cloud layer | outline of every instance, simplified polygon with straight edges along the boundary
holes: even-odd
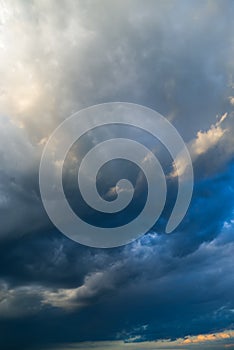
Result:
[[[203,341],[202,348],[223,349],[225,344],[231,348],[233,332],[229,338],[221,337],[234,327],[233,273],[234,191],[233,94],[233,2],[228,0],[220,1],[178,1],[108,1],[104,0],[86,1],[11,1],[1,1],[0,34],[0,221],[0,342],[4,349],[28,349],[64,346],[79,342],[95,342],[95,347],[122,348],[122,341],[130,349],[150,348],[153,340],[170,339],[172,344],[156,343],[159,348],[199,347]],[[169,236],[162,233],[175,199],[178,172],[174,172],[170,157],[161,146],[147,135],[139,136],[135,130],[99,130],[96,135],[91,133],[71,151],[67,160],[67,171],[64,181],[70,201],[95,223],[117,222],[120,217],[104,218],[88,213],[74,194],[75,166],[82,155],[102,138],[109,138],[115,133],[138,138],[160,157],[168,178],[169,193],[166,208],[159,223],[144,237],[125,247],[107,250],[91,249],[71,242],[54,228],[45,214],[40,198],[38,183],[38,169],[43,146],[54,128],[72,113],[84,107],[110,101],[124,101],[138,103],[155,109],[167,117],[176,127],[187,143],[193,161],[195,176],[194,194],[189,211],[175,233]],[[141,174],[123,163],[115,163],[99,174],[102,179],[100,191],[106,199],[113,199],[115,179],[126,171],[137,187],[138,206],[142,206],[146,190]],[[140,209],[133,206],[124,221]],[[183,159],[178,159],[179,171],[184,172]],[[82,343],[76,347],[89,349],[90,343]],[[213,333],[217,334],[212,345],[208,344]]]

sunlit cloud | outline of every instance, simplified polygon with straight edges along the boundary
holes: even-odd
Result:
[[[186,337],[183,339],[180,338],[175,340],[166,339],[162,339],[158,341],[137,341],[139,340],[125,342],[121,341],[91,342],[85,342],[78,344],[71,344],[64,347],[58,347],[62,350],[75,349],[84,349],[88,350],[95,349],[120,350],[125,348],[131,350],[140,349],[138,350],[155,349],[161,350],[166,349],[182,349],[186,350],[193,349],[210,349],[232,348],[233,344],[228,344],[224,342],[233,341],[234,337],[234,330],[228,330],[211,334],[201,334],[196,336],[190,337]],[[51,349],[55,349],[52,346]]]
[[[212,124],[210,128],[206,131],[198,131],[195,139],[188,143],[188,147],[192,160],[194,161],[201,155],[205,153],[210,149],[219,143],[224,136],[228,129],[222,126],[223,122],[227,119],[229,113],[224,113],[221,117],[215,124]],[[184,159],[179,155],[174,162],[174,170],[171,174],[172,177],[178,176],[184,173],[186,169],[186,163]]]

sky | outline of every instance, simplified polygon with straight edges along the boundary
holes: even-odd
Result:
[[[117,0],[49,0],[0,0],[0,347],[5,350],[104,349],[185,349],[234,349],[234,174],[234,23],[234,2],[230,0]],[[136,203],[121,217],[117,215],[102,216],[86,208],[76,190],[75,168],[84,154],[104,137],[111,137],[116,134],[140,140],[159,157],[168,179],[168,192],[166,206],[159,221],[144,236],[125,246],[107,249],[87,247],[71,240],[58,231],[48,218],[42,203],[39,188],[39,167],[42,151],[52,131],[71,114],[92,105],[116,101],[135,103],[151,108],[165,116],[177,129],[186,144],[191,156],[194,172],[194,190],[189,210],[181,223],[171,235],[164,234],[165,224],[175,201],[178,174],[184,170],[183,158],[174,174],[172,161],[165,149],[148,134],[141,135],[134,129],[102,129],[89,133],[75,144],[65,164],[64,181],[67,196],[73,208],[96,225],[107,227],[130,220],[141,210],[147,193],[146,185],[142,184],[135,198]],[[115,161],[100,172],[99,190],[109,201],[115,194],[113,187],[117,178],[127,174],[136,187],[140,174],[133,165]]]

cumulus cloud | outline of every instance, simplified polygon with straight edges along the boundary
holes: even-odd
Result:
[[[221,117],[216,123],[211,125],[207,131],[198,131],[195,139],[189,142],[187,146],[191,156],[193,162],[195,162],[198,157],[204,154],[214,147],[219,144],[222,145],[225,144],[226,148],[227,148],[226,157],[232,155],[234,151],[234,145],[232,142],[231,150],[228,145],[230,143],[233,125],[232,119],[226,129],[222,124],[228,116],[228,113],[224,113]],[[179,176],[185,172],[187,164],[183,158],[179,154],[176,160],[175,160],[173,165],[174,169],[171,175],[172,177]],[[221,140],[223,143],[221,144]]]
[[[225,132],[225,129],[222,129],[221,125],[223,121],[227,118],[227,113],[225,113],[221,118],[215,125],[211,125],[211,127],[208,131],[204,132],[199,131],[196,138],[194,142],[191,143],[191,151],[194,156],[199,155],[204,153],[210,148],[215,146],[223,136]]]

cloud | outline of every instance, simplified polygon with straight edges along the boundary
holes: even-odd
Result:
[[[225,331],[211,334],[201,334],[194,337],[187,337],[183,339],[180,338],[172,341],[169,339],[162,339],[158,341],[144,342],[121,342],[123,341],[88,342],[69,344],[65,347],[58,347],[62,350],[75,349],[85,349],[89,350],[94,349],[106,349],[110,350],[115,349],[117,350],[125,348],[131,350],[139,349],[143,350],[150,349],[161,349],[159,350],[168,349],[185,349],[185,345],[187,349],[200,349],[201,346],[206,349],[217,349],[221,350],[230,347],[230,349],[234,345],[230,343],[228,344],[226,343],[234,339],[234,331],[230,330]],[[50,349],[54,349],[53,345]]]
[[[104,291],[110,289],[114,289],[110,282],[106,272],[100,271],[87,276],[85,278],[84,284],[76,288],[68,289],[59,289],[56,291],[46,291],[43,295],[43,303],[51,305],[55,307],[58,307],[70,310],[73,310],[89,304],[92,300],[96,300],[98,294],[103,295]]]
[[[6,117],[0,116],[0,187],[1,229],[0,239],[21,235],[27,232],[31,232],[41,226],[40,220],[45,220],[45,218],[38,192],[37,177],[37,173],[38,151],[30,141],[27,136],[24,130],[15,125]]]
[[[207,132],[203,132],[199,131],[197,134],[197,137],[194,142],[192,142],[191,146],[191,150],[192,154],[197,155],[199,155],[206,152],[210,148],[215,146],[223,136],[225,132],[225,129],[224,129],[220,126],[227,116],[226,112],[216,124],[211,126],[211,127]]]
[[[40,289],[34,286],[23,286],[16,288],[11,288],[5,283],[1,281],[0,304],[0,317],[4,319],[23,317],[34,314],[39,312],[41,308],[41,304]]]
[[[225,138],[225,133],[229,130],[222,127],[223,122],[225,121],[228,116],[228,113],[224,113],[221,117],[216,123],[211,125],[207,131],[198,131],[195,139],[189,142],[187,146],[191,156],[193,162],[195,162],[198,157],[207,152],[218,144],[219,144],[221,140]],[[183,158],[179,154],[176,160],[175,160],[173,165],[174,169],[170,176],[174,177],[179,176],[185,172],[187,164]],[[228,141],[228,137],[230,137],[230,129],[227,138],[226,142]],[[231,152],[234,150],[234,144],[233,149]]]
[[[4,10],[1,31],[2,54],[1,59],[1,83],[2,87],[1,100],[2,111],[18,124],[25,127],[33,139],[40,140],[48,135],[56,124],[75,111],[87,105],[114,100],[126,100],[152,106],[164,114],[173,115],[175,120],[182,120],[181,132],[186,125],[188,138],[194,121],[198,130],[203,127],[204,119],[209,123],[215,113],[222,113],[221,107],[225,82],[224,69],[229,69],[229,58],[232,57],[229,28],[229,17],[225,15],[232,3],[212,4],[208,2],[187,5],[183,0],[178,8],[176,19],[174,15],[175,5],[171,2],[159,2],[156,10],[154,2],[149,2],[148,6],[143,8],[140,2],[128,1],[110,4],[105,1],[100,5],[98,1],[84,5],[79,2],[70,1],[59,5],[53,0],[49,5],[44,1],[36,1],[34,5],[21,2],[3,1]],[[211,22],[217,24],[208,39],[201,34],[207,31]],[[219,20],[224,15],[226,19],[226,24]],[[186,50],[187,45],[194,45],[190,50]],[[110,20],[115,12],[115,21]],[[189,72],[186,64],[189,60]],[[221,53],[225,50],[225,56]]]
[[[233,328],[233,207],[233,136],[232,87],[227,80],[233,69],[233,50],[231,30],[233,1],[185,1],[148,1],[147,6],[141,1],[71,1],[61,2],[53,1],[15,2],[10,0],[1,2],[0,37],[1,52],[0,63],[1,84],[0,91],[0,212],[1,228],[0,255],[1,291],[0,310],[0,342],[4,349],[33,349],[36,345],[45,348],[51,344],[77,342],[105,340],[109,343],[95,343],[96,347],[130,348],[153,347],[157,339],[171,339],[170,343],[157,343],[162,347],[176,348],[178,339],[183,342],[188,335],[186,347],[199,348],[198,338],[205,340],[201,348],[220,349],[221,330]],[[169,210],[165,210],[162,222],[149,233],[137,241],[125,247],[108,250],[97,250],[74,244],[52,227],[42,207],[38,186],[38,171],[41,152],[46,141],[54,128],[73,112],[88,106],[109,101],[135,102],[155,109],[170,119],[187,143],[194,162],[195,180],[194,195],[189,211],[176,233],[167,236],[160,233]],[[66,183],[69,194],[77,197],[69,175],[76,176],[74,163],[102,138],[113,136],[113,130],[102,130],[96,134],[92,133],[70,155]],[[118,174],[122,174],[126,168],[118,163],[109,167],[100,187],[100,191],[108,196],[114,196],[113,183]],[[121,129],[119,133],[138,137],[151,148],[162,155],[148,135],[140,136],[131,130],[125,131]],[[132,169],[127,169],[138,187],[144,191],[141,174],[137,178]],[[97,223],[108,224],[110,219],[91,213],[90,218]],[[209,345],[210,333],[215,331],[216,340]],[[168,207],[172,207],[174,197],[169,192]],[[166,170],[170,169],[171,159],[165,158]],[[81,343],[78,348],[91,347],[90,343]],[[86,211],[76,197],[76,206]],[[141,341],[133,344],[123,342],[130,340]],[[119,217],[112,219],[112,223],[119,222]],[[183,171],[183,159],[178,170]],[[173,177],[171,187],[177,187]],[[223,117],[214,121],[215,114]]]
[[[26,139],[31,145],[33,154],[29,155],[36,158],[31,172],[25,170],[25,186],[22,196],[29,192],[26,183],[30,184],[36,180],[42,147],[52,131],[58,124],[72,113],[84,107],[97,103],[120,100],[147,105],[170,117],[175,125],[188,142],[198,130],[209,129],[214,115],[223,113],[224,103],[227,97],[223,95],[227,83],[224,71],[230,71],[229,59],[232,55],[230,42],[228,8],[227,4],[200,3],[187,5],[183,0],[177,10],[172,2],[159,2],[156,10],[154,2],[150,1],[148,7],[143,7],[139,1],[114,2],[111,6],[105,0],[101,6],[98,2],[84,4],[72,1],[58,5],[54,0],[49,5],[44,1],[36,1],[33,5],[22,2],[3,1],[1,33],[2,52],[0,65],[1,75],[1,114],[23,131]],[[195,148],[210,147],[219,141],[222,133],[221,126],[215,125],[210,131],[198,134]],[[46,217],[37,219],[35,212],[33,222],[46,228],[48,224]],[[214,21],[216,25],[213,32],[209,34],[209,42],[203,35]],[[21,214],[22,230],[27,226],[27,219],[23,225],[25,214]],[[39,210],[36,204],[30,203],[29,209]],[[9,221],[7,230],[8,235],[13,224]],[[232,151],[231,140],[226,148],[230,148],[229,155]],[[95,136],[91,135],[89,142],[95,142]],[[26,212],[28,208],[25,202],[22,206]],[[10,134],[6,140],[7,144],[11,142]],[[187,51],[189,43],[194,47]],[[116,20],[111,21],[114,12]],[[219,19],[225,17],[225,23]],[[18,198],[20,204],[23,199]],[[177,17],[173,16],[176,10]],[[225,56],[221,53],[225,50]]]
[[[32,339],[35,335],[36,329],[40,329],[41,338],[38,344],[47,342],[46,334],[50,328],[50,342],[54,343],[58,341],[58,333],[62,335],[63,342],[69,343],[71,337],[75,341],[88,341],[91,335],[94,340],[109,338],[127,342],[134,339],[143,343],[164,338],[182,338],[191,333],[191,342],[196,340],[196,334],[208,333],[214,329],[224,329],[232,326],[234,305],[232,292],[233,280],[233,218],[225,222],[219,235],[214,240],[202,244],[194,251],[181,257],[177,252],[183,249],[183,241],[177,241],[176,235],[170,237],[152,233],[127,246],[110,250],[102,250],[90,249],[76,245],[56,233],[50,232],[43,237],[39,234],[25,237],[23,241],[7,243],[2,249],[0,256],[1,275],[4,276],[1,286],[0,325],[5,319],[13,333],[18,321],[22,326],[29,322]],[[4,332],[0,338],[5,344],[9,340]],[[15,332],[15,338],[19,343],[23,340]],[[194,236],[187,236],[192,245]],[[91,318],[93,328],[88,327]],[[64,329],[64,323],[68,325],[69,330]],[[122,342],[117,342],[119,347]],[[177,248],[173,245],[177,242]]]
[[[234,105],[234,97],[230,96],[229,99],[231,105]]]
[[[189,344],[200,343],[198,344],[209,342],[214,342],[218,340],[222,340],[234,338],[234,331],[222,331],[224,332],[220,332],[212,334],[201,334],[196,336],[190,337],[186,337],[186,338],[183,342],[183,344]]]

